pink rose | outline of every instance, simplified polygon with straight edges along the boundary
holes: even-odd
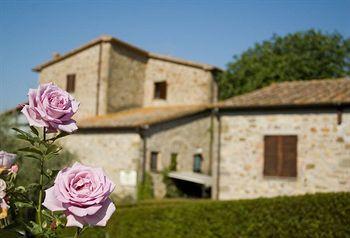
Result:
[[[17,154],[8,153],[5,151],[0,151],[0,171],[2,171],[6,169],[10,169],[11,167],[14,163],[16,159]]]
[[[107,222],[115,210],[116,209],[109,197],[116,185],[108,179],[101,168],[93,168],[82,165],[76,162],[72,167],[66,168],[59,172],[52,187],[46,190],[46,195],[43,204],[45,207],[52,211],[64,211],[67,218],[67,222],[66,226],[76,226],[81,228],[85,225],[105,226]]]
[[[26,117],[28,121],[31,126],[42,127],[48,128],[48,132],[57,132],[57,130],[65,131],[69,133],[77,130],[76,122],[71,118],[78,111],[79,104],[70,94],[52,83],[46,83],[48,84],[39,85],[38,89],[29,89],[28,95],[29,101],[29,105],[25,105],[22,110],[22,112]]]

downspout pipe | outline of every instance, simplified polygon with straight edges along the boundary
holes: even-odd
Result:
[[[142,146],[142,160],[141,177],[141,181],[143,185],[145,181],[146,168],[147,152],[147,132],[149,128],[148,124],[139,128],[141,138],[142,138],[143,145]]]
[[[216,178],[216,200],[219,200],[220,188],[220,176],[221,158],[221,133],[222,129],[221,116],[218,108],[215,108],[214,111],[215,114],[218,122],[218,134],[217,153],[217,159]]]

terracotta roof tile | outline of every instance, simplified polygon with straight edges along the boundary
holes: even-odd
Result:
[[[236,96],[216,104],[220,108],[248,108],[255,107],[278,106],[291,106],[314,105],[331,105],[346,104],[350,103],[350,80],[345,78],[340,79],[329,79],[321,80],[299,81],[276,83],[258,90],[238,96]]]
[[[137,127],[150,125],[179,118],[186,116],[192,115],[205,110],[210,107],[206,105],[189,105],[187,106],[174,106],[152,107],[138,108],[130,109],[114,113],[104,115],[96,116],[84,119],[78,121],[78,128],[114,128]]]

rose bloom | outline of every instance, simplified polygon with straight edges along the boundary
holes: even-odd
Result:
[[[29,89],[28,95],[29,101],[29,105],[25,105],[22,110],[22,112],[26,117],[28,121],[31,126],[42,127],[48,128],[48,132],[56,132],[59,130],[64,131],[70,133],[76,130],[77,128],[76,122],[71,118],[77,111],[79,106],[79,102],[74,99],[70,94],[52,83],[39,85],[38,89]]]
[[[115,210],[116,209],[109,197],[116,185],[108,179],[101,168],[93,168],[82,165],[76,162],[72,167],[66,168],[60,171],[55,179],[54,186],[46,190],[46,195],[43,204],[45,207],[52,211],[64,211],[67,218],[67,222],[66,226],[76,226],[81,228],[85,225],[105,226],[107,222]]]
[[[12,165],[13,165],[16,159],[16,154],[9,153],[4,151],[0,151],[0,173],[5,170],[10,169]]]

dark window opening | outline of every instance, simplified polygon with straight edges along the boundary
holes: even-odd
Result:
[[[74,74],[69,74],[68,76],[67,74],[66,90],[68,92],[73,93],[75,90],[75,81],[76,75]]]
[[[158,158],[159,152],[151,152],[150,165],[150,167],[151,171],[156,172],[158,171]]]
[[[294,177],[298,176],[297,175],[297,136],[264,136],[264,170],[263,172],[264,176]]]
[[[337,112],[337,125],[341,125],[342,123],[342,116],[343,112],[342,109],[338,109]]]
[[[154,98],[157,99],[164,99],[164,100],[166,99],[167,89],[167,85],[165,81],[161,82],[158,82],[154,83]]]
[[[202,162],[203,158],[201,154],[195,154],[193,160],[194,158],[193,163],[193,172],[201,173],[202,169],[201,166],[202,168]]]
[[[170,169],[169,167],[170,171],[177,171],[177,158],[178,154],[177,153],[173,153],[171,154]]]

